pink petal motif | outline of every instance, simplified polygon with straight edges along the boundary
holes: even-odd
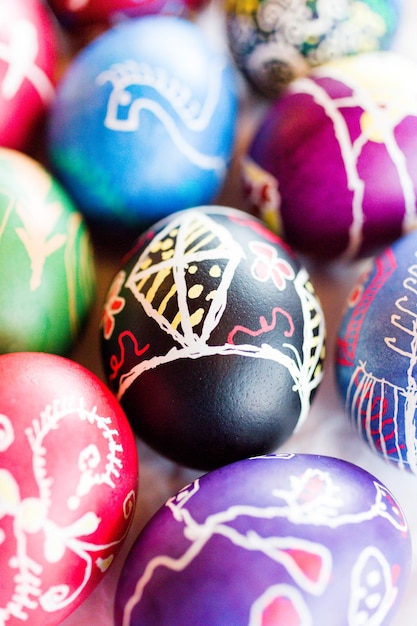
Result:
[[[286,280],[291,280],[294,278],[294,274],[293,270],[289,264],[285,261],[281,259],[282,260],[277,260],[271,272],[272,279],[277,288],[281,291],[285,289],[286,285]]]
[[[258,280],[262,282],[266,282],[271,276],[271,267],[261,259],[257,258],[252,265],[251,270],[254,277]]]
[[[277,253],[275,248],[268,244],[262,242],[252,241],[249,245],[251,250],[255,255],[264,259],[266,263],[270,264],[274,263],[277,257]]]
[[[125,277],[125,272],[121,271],[116,276],[110,288],[106,303],[105,302],[102,320],[103,333],[105,339],[109,339],[113,332],[115,325],[115,321],[114,316],[120,312],[125,307],[125,298],[118,295],[124,283]]]

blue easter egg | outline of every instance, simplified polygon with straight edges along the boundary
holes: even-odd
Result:
[[[354,426],[374,452],[399,467],[417,474],[417,308],[417,229],[396,242],[373,260],[369,270],[363,275],[350,294],[339,330],[336,368],[337,382],[349,416]]]
[[[71,62],[58,86],[56,98],[51,109],[48,126],[48,154],[52,167],[87,217],[124,226],[146,226],[175,211],[212,201],[223,185],[234,146],[238,100],[237,82],[234,68],[228,56],[214,45],[198,24],[177,16],[156,15],[142,17],[124,22],[108,30],[88,44]]]

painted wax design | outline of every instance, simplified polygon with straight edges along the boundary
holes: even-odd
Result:
[[[3,0],[2,5],[2,16],[0,28],[0,145],[17,149],[26,149],[42,115],[50,104],[54,95],[55,75],[58,57],[55,27],[47,8],[37,0]]]
[[[392,462],[398,467],[417,474],[417,458],[416,413],[417,402],[415,365],[416,361],[417,315],[416,309],[417,283],[417,231],[399,240],[376,258],[371,267],[351,293],[339,332],[336,370],[338,383],[347,413],[356,429],[375,453]]]
[[[267,112],[258,129],[242,165],[242,175],[248,210],[256,212],[295,249],[316,258],[331,259],[338,257],[349,259],[374,254],[416,226],[416,200],[417,180],[415,164],[416,135],[413,129],[417,127],[417,64],[393,53],[381,51],[333,61],[313,70],[308,77],[296,80]]]
[[[264,96],[271,98],[276,97],[289,82],[307,73],[310,69],[333,59],[355,54],[388,48],[397,29],[400,15],[400,5],[397,0],[304,0],[229,0],[226,4],[227,34],[230,50],[238,66],[251,85]]]
[[[410,568],[410,538],[407,523],[398,504],[386,487],[370,474],[350,463],[324,456],[282,454],[247,459],[206,474],[182,489],[157,512],[138,537],[125,562],[116,594],[115,626],[152,625],[157,614],[158,624],[176,626],[192,623],[198,626],[233,624],[237,626],[263,626],[277,624],[288,626],[309,626],[332,623],[336,626],[387,625],[392,618],[408,579]]]
[[[219,191],[225,179],[234,143],[237,107],[237,92],[234,72],[228,56],[216,50],[197,24],[178,17],[158,15],[132,19],[110,29],[84,49],[73,61],[60,84],[50,117],[48,146],[51,162],[57,174],[76,199],[81,209],[93,219],[117,224],[144,227],[175,211],[211,201]]]
[[[0,154],[0,321],[1,328],[0,352],[37,351],[65,354],[73,346],[92,307],[95,290],[95,273],[92,247],[87,227],[82,216],[59,184],[42,165],[24,154],[2,147]]]
[[[257,452],[272,451],[306,420],[314,393],[321,382],[324,351],[324,321],[320,305],[306,270],[284,244],[259,221],[240,211],[223,207],[199,207],[180,212],[155,225],[139,239],[110,286],[103,311],[102,334],[103,361],[109,383],[124,408],[135,431],[160,452],[184,464],[199,467],[213,467]]]
[[[137,492],[137,459],[135,442],[123,412],[106,387],[92,374],[81,366],[59,356],[32,352],[1,355],[0,360],[1,384],[0,417],[0,559],[2,575],[0,593],[0,623],[5,626],[18,626],[23,624],[56,626],[61,623],[92,591],[108,570],[121,548],[133,518]]]

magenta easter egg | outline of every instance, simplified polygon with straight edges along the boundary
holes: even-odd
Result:
[[[124,18],[137,17],[152,14],[164,14],[181,15],[186,14],[190,9],[200,9],[208,0],[106,0],[83,0],[75,3],[71,0],[50,0],[50,4],[56,12],[58,18],[67,26],[74,28],[87,25],[104,24],[110,24]]]
[[[243,164],[242,173],[249,210],[258,213],[298,251],[320,259],[353,258],[374,254],[416,225],[417,158],[417,64],[391,52],[375,52],[334,61],[312,71],[308,77],[296,80],[270,108],[255,133]]]
[[[259,221],[243,212],[226,207],[208,206],[185,210],[160,221],[143,234],[125,258],[108,291],[103,313],[102,332],[102,357],[108,381],[121,403],[135,432],[157,451],[179,463],[200,469],[210,469],[254,454],[274,451],[304,422],[322,377],[325,338],[324,321],[320,304],[306,270],[288,247]]]
[[[51,15],[44,3],[40,0],[4,0],[1,7],[0,42],[0,145],[18,149],[26,148],[42,116],[49,106],[54,94],[55,75],[57,68],[57,36]]]
[[[40,163],[23,153],[7,148],[0,148],[0,353],[23,351],[35,351],[68,354],[78,339],[93,306],[96,284],[93,250],[88,228],[83,217],[69,196],[56,180]]]
[[[173,496],[157,512],[137,538],[124,564],[117,590],[115,606],[115,626],[182,626],[189,624],[195,626],[329,626],[389,626],[410,577],[411,543],[407,522],[396,499],[379,480],[356,465],[332,457],[287,454],[250,458],[234,463],[200,477]]]
[[[2,623],[8,625],[54,626],[59,624],[84,600],[103,577],[121,548],[133,518],[137,493],[138,463],[135,441],[122,409],[104,384],[86,368],[68,359],[55,355],[31,352],[2,355],[0,359],[0,562],[1,566],[0,613]]]
[[[336,0],[300,0],[296,1],[254,0],[249,3],[238,0],[227,0],[226,5],[227,37],[230,49],[238,67],[251,86],[265,97],[275,98],[289,82],[305,74],[312,68],[332,59],[389,47],[396,32],[401,14],[401,0]]]

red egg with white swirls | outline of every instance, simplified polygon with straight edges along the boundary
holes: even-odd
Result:
[[[41,0],[4,0],[1,4],[0,39],[0,145],[21,150],[27,147],[54,94],[54,86],[57,69],[58,57],[57,33],[52,15]]]
[[[0,562],[1,571],[0,602],[0,623],[9,626],[30,625],[54,626],[61,623],[89,594],[106,573],[123,544],[133,518],[137,491],[138,469],[136,445],[123,411],[105,385],[86,368],[64,357],[45,353],[22,352],[2,355],[0,361]]]

